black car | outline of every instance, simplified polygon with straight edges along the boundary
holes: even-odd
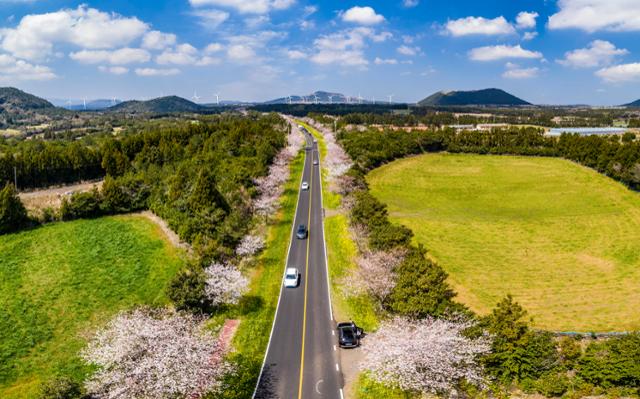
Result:
[[[299,239],[303,239],[307,238],[308,232],[306,227],[304,224],[300,224],[298,228],[296,233],[296,237]]]
[[[338,323],[337,327],[339,340],[339,346],[342,348],[354,348],[360,346],[360,339],[362,336],[363,332],[362,328],[357,327],[357,325],[353,322],[344,322],[342,323]]]

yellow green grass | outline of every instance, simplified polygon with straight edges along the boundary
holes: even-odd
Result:
[[[65,374],[81,380],[88,370],[78,358],[78,353],[94,330],[119,311],[139,304],[160,305],[168,302],[165,296],[165,287],[185,260],[182,252],[169,244],[160,228],[142,216],[109,217],[52,224],[14,234],[0,236],[0,397],[4,399],[35,397],[41,383],[57,374]]]
[[[510,293],[533,315],[535,327],[553,330],[572,331],[626,331],[640,329],[640,289],[640,198],[638,194],[594,171],[561,159],[525,157],[440,154],[429,154],[397,161],[370,172],[368,179],[372,193],[388,205],[392,220],[413,229],[416,241],[425,245],[431,254],[450,275],[450,281],[459,294],[458,299],[477,312],[485,315],[506,293]]]

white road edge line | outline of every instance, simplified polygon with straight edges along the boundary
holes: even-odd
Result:
[[[293,216],[293,219],[290,237],[290,241],[285,262],[285,265],[280,286],[280,291],[274,315],[267,348],[266,348],[258,379],[251,398],[254,399],[262,377],[273,334],[278,312],[279,306],[283,291],[283,282],[286,272],[286,267],[287,269],[291,249],[293,241],[293,236],[295,229],[297,212],[298,212],[299,201],[301,196],[300,186],[304,180],[304,172],[306,167],[307,157],[307,150],[304,151],[305,156],[304,158],[303,169],[298,187],[298,194],[295,212]],[[300,131],[296,124],[295,128],[298,129],[299,134],[303,134],[305,137],[305,148],[307,144],[306,136]],[[285,118],[294,129],[294,123]]]
[[[343,390],[342,388],[339,389],[340,397],[342,399],[344,399]]]
[[[339,371],[339,364],[337,363],[334,365],[336,366],[336,370]]]

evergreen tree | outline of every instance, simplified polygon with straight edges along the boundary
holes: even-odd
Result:
[[[4,188],[0,192],[0,234],[2,234],[15,231],[27,224],[28,219],[26,210],[21,201],[14,186],[11,184],[6,184]]]

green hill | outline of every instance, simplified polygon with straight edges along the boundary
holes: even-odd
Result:
[[[167,96],[145,101],[140,101],[136,100],[123,102],[107,109],[110,112],[137,113],[172,113],[195,112],[200,112],[206,109],[206,108],[193,102],[177,96]]]
[[[477,105],[519,106],[531,104],[500,89],[491,88],[482,90],[468,91],[454,91],[446,92],[442,91],[435,93],[419,102],[418,105],[423,106],[454,106]]]

